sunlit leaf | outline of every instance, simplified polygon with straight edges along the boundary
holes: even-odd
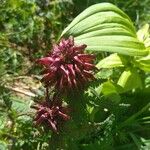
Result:
[[[133,24],[129,18],[125,13],[115,6],[109,3],[99,3],[101,4],[96,4],[88,8],[76,17],[70,24],[62,33],[61,37],[75,36],[75,43],[80,44],[86,44],[87,46],[86,50],[93,51],[103,51],[117,53],[132,56],[142,56],[147,54],[148,53],[143,43],[138,40],[136,34]]]
[[[124,88],[124,91],[128,91],[134,89],[143,87],[142,86],[142,82],[140,76],[136,70],[125,70],[121,75],[119,79],[117,84]]]
[[[101,60],[96,66],[98,69],[105,68],[109,68],[122,67],[127,63],[127,59],[126,59],[122,56],[121,56],[116,53],[115,54],[111,54],[111,55]]]
[[[102,85],[102,93],[107,97],[113,101],[118,102],[122,99],[121,98],[119,94],[119,93],[123,92],[122,86],[121,88],[119,85],[118,85],[112,82],[108,81],[109,82],[104,82]]]
[[[146,72],[150,72],[150,49],[147,50],[149,50],[149,54],[147,56],[139,58],[135,60],[136,65],[142,70],[144,70]]]
[[[111,69],[104,69],[102,68],[95,76],[97,77],[95,78],[106,79],[111,78],[109,77],[113,74],[113,70]]]
[[[145,24],[137,33],[138,39],[143,42],[149,37],[149,24]]]

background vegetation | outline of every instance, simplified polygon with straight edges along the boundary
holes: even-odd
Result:
[[[50,141],[51,132],[46,132],[41,128],[36,128],[33,124],[34,111],[30,107],[34,101],[41,100],[45,92],[43,87],[40,82],[40,68],[34,63],[36,59],[45,55],[51,48],[53,43],[55,43],[63,30],[71,21],[77,15],[90,5],[101,2],[111,2],[120,8],[128,14],[134,23],[138,30],[140,28],[146,23],[150,23],[150,0],[126,0],[128,1],[120,0],[64,0],[0,0],[0,83],[0,150],[10,149],[15,150],[37,150],[55,149],[56,147],[50,144],[62,145],[57,143]],[[68,137],[71,136],[72,138],[67,144],[67,149],[92,150],[98,149],[107,150],[119,149],[146,150],[150,149],[150,107],[149,99],[150,95],[150,74],[142,69],[135,66],[131,66],[140,74],[141,83],[135,89],[129,86],[125,92],[118,92],[115,84],[126,67],[116,68],[104,68],[97,76],[101,83],[103,83],[103,89],[95,83],[84,96],[84,99],[88,98],[88,104],[87,108],[88,114],[88,121],[93,122],[94,129],[88,127],[86,131],[82,130],[72,135],[68,135],[70,133],[63,133],[64,140],[68,141]],[[109,55],[108,53],[101,53],[98,58],[103,58]],[[135,77],[134,75],[129,81],[134,85]]]

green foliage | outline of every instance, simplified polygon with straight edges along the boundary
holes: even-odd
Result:
[[[101,0],[33,0],[7,0],[1,1],[0,10],[1,15],[0,18],[0,150],[5,150],[9,149],[16,150],[46,150],[50,149],[79,150],[125,150],[129,149],[136,150],[146,150],[150,149],[150,105],[149,101],[150,93],[150,38],[149,25],[144,23],[150,23],[149,8],[149,0],[138,1],[130,0],[126,1],[122,0],[110,0],[104,1],[114,3],[102,3],[98,4]],[[42,127],[35,127],[33,119],[36,112],[30,107],[36,101],[42,101],[45,92],[42,86],[39,82],[41,70],[34,63],[35,59],[45,54],[60,37],[67,37],[71,35],[75,37],[75,42],[79,44],[87,44],[87,52],[93,53],[97,56],[96,65],[98,69],[95,75],[96,80],[88,85],[85,91],[72,93],[63,99],[70,107],[71,120],[66,123],[61,131],[58,135]],[[141,28],[137,33],[134,25]],[[88,8],[91,4],[97,4]],[[133,23],[131,20],[128,16],[132,17]],[[78,17],[73,19],[74,15]]]
[[[109,56],[103,59],[97,64],[97,68],[99,69],[104,68],[109,68],[124,67],[128,62],[128,58],[120,55],[116,53],[112,54]]]
[[[86,50],[95,51],[99,51],[116,52],[120,54],[123,54],[131,56],[142,56],[148,54],[148,52],[145,48],[143,44],[136,38],[136,33],[133,25],[131,21],[128,17],[128,16],[115,6],[111,4],[107,3],[103,3],[101,4],[97,4],[92,6],[88,8],[75,18],[72,22],[63,32],[61,36],[67,36],[71,35],[75,37],[75,42],[79,44],[84,43],[88,46],[87,47]]]

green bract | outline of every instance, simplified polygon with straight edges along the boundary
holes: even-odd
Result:
[[[99,3],[101,4],[96,4],[88,8],[76,17],[64,31],[62,32],[61,37],[66,37],[71,36],[75,37],[75,43],[80,44],[86,44],[87,46],[86,50],[93,51],[99,51],[97,52],[103,51],[117,53],[132,56],[142,56],[147,55],[148,52],[145,47],[143,43],[138,40],[137,37],[135,29],[132,22],[128,16],[122,11],[118,8],[112,4],[108,3]]]

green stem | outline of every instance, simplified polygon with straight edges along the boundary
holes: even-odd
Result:
[[[49,144],[49,150],[61,150],[65,149],[65,141],[64,136],[60,134],[52,133],[52,134]]]

